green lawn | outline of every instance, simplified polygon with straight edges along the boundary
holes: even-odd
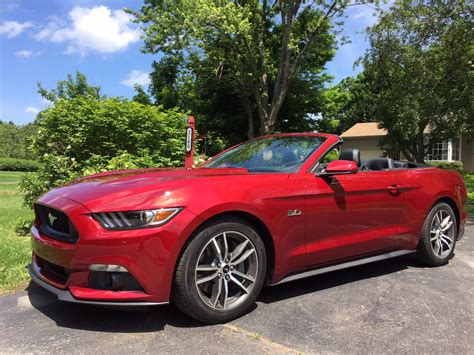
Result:
[[[29,262],[31,256],[30,241],[28,236],[18,236],[15,232],[15,224],[18,218],[33,218],[33,212],[22,206],[22,196],[17,189],[17,184],[20,178],[23,173],[17,172],[6,172],[0,171],[0,294],[10,292],[18,288],[27,282],[29,278],[27,271],[25,267]]]

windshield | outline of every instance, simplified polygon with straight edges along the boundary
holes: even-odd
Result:
[[[314,136],[281,136],[279,137],[271,137],[254,140],[244,143],[220,155],[206,163],[202,168],[227,168],[231,167],[240,168],[245,168],[252,172],[296,172],[315,150],[324,142],[325,138]]]

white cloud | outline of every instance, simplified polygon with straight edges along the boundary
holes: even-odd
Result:
[[[16,52],[15,51],[15,55],[19,57],[28,58],[32,56],[33,56],[33,52],[29,50],[21,50]]]
[[[131,87],[133,87],[137,84],[142,86],[146,86],[150,84],[151,80],[150,81],[149,73],[143,72],[144,71],[134,69],[128,74],[127,78],[121,81],[121,84]]]
[[[22,33],[22,32],[31,27],[34,25],[30,22],[23,22],[23,23],[15,21],[3,21],[3,22],[0,26],[0,34],[4,35],[8,38],[12,38],[16,37]]]
[[[130,44],[138,41],[140,37],[140,32],[130,21],[132,17],[122,10],[111,10],[105,6],[97,6],[90,8],[85,8],[76,6],[69,13],[69,23],[65,23],[57,18],[51,18],[48,24],[41,29],[35,37],[39,40],[45,40],[57,43],[68,43],[67,53],[78,53],[85,55],[90,52],[111,53],[125,50]]]
[[[35,57],[41,55],[42,53],[41,51],[35,52],[34,52],[30,50],[22,50],[15,52],[15,54],[18,57],[26,58]]]
[[[28,106],[25,110],[25,112],[31,113],[36,115],[37,114],[40,112],[40,109],[37,108],[32,106]]]

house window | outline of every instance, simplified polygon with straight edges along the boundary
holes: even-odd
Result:
[[[425,160],[432,161],[452,161],[460,159],[460,139],[455,139],[457,140],[452,140],[434,141],[432,145],[431,150],[426,152]]]

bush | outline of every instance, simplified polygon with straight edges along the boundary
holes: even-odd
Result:
[[[20,236],[29,236],[30,234],[31,227],[33,226],[34,220],[35,219],[29,218],[25,218],[19,217],[21,218],[17,218],[15,225],[15,233]]]
[[[0,171],[23,171],[28,172],[37,171],[39,167],[39,163],[37,161],[31,160],[22,159],[6,158],[0,158]]]
[[[428,162],[429,165],[439,168],[444,169],[456,171],[462,174],[463,172],[463,163],[459,161],[454,161],[450,162]]]
[[[100,99],[89,97],[79,97],[60,101],[40,114],[37,124],[38,132],[33,141],[33,148],[38,155],[41,166],[36,174],[26,174],[20,183],[20,189],[25,192],[25,204],[30,206],[39,195],[55,186],[61,185],[84,175],[111,170],[151,167],[165,167],[182,165],[184,154],[185,116],[176,109],[164,110],[160,107],[143,105],[139,103],[116,98]]]

